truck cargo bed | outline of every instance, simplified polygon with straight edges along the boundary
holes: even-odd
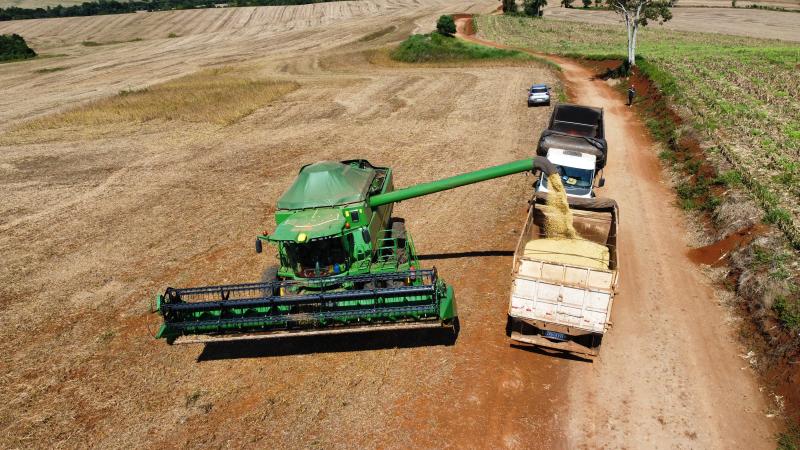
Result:
[[[508,311],[509,317],[508,334],[513,340],[536,345],[591,355],[596,355],[602,336],[610,325],[610,318],[617,281],[618,268],[616,246],[616,233],[618,221],[616,203],[610,200],[570,199],[570,208],[573,214],[575,227],[581,237],[608,248],[607,268],[597,264],[573,264],[558,262],[567,258],[554,257],[559,255],[537,254],[525,251],[526,244],[531,241],[546,238],[543,234],[545,216],[544,199],[540,197],[531,206],[526,224],[516,250],[514,259],[512,292]]]

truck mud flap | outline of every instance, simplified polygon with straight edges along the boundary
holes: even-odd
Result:
[[[598,355],[599,351],[599,346],[591,347],[579,344],[578,342],[569,339],[565,340],[557,340],[549,339],[540,334],[531,335],[529,334],[523,334],[517,331],[512,331],[510,338],[515,341],[519,342],[568,352],[593,357]]]

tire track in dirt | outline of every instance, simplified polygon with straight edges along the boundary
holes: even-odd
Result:
[[[615,325],[604,343],[600,356],[593,364],[574,364],[569,367],[569,424],[567,432],[569,446],[582,448],[639,446],[647,448],[772,448],[778,425],[766,418],[767,405],[755,376],[739,356],[743,351],[726,319],[727,311],[717,305],[714,289],[687,257],[685,217],[675,206],[675,196],[670,186],[664,182],[654,145],[640,119],[625,106],[623,96],[576,61],[556,56],[536,54],[560,65],[571,100],[578,103],[604,107],[610,158],[605,173],[608,184],[601,194],[618,200],[621,209],[620,242],[621,283],[612,319]],[[486,45],[505,47],[468,34],[467,17],[459,19],[459,37]]]

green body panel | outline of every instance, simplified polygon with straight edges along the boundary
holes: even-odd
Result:
[[[324,207],[353,203],[362,202],[366,199],[368,188],[375,175],[375,169],[368,167],[363,167],[332,161],[322,161],[303,167],[293,183],[277,202],[278,209],[302,209]]]
[[[439,316],[441,320],[449,320],[457,317],[457,310],[454,292],[452,286],[447,286],[445,290],[445,296],[440,300],[439,309]]]

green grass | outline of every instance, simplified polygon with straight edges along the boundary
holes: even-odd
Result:
[[[795,424],[790,426],[788,430],[784,432],[779,434],[778,439],[778,443],[777,450],[800,450],[800,425]]]
[[[398,61],[413,63],[469,60],[492,59],[516,59],[525,60],[534,58],[523,52],[499,49],[473,44],[451,37],[443,36],[437,33],[419,34],[410,36],[391,52],[391,57]]]
[[[743,185],[762,205],[769,221],[777,224],[796,247],[800,248],[800,166],[800,79],[800,45],[788,42],[704,33],[679,32],[652,25],[640,30],[637,66],[672,103],[679,105],[703,140],[711,141],[719,152],[733,163]],[[592,24],[520,17],[480,16],[476,19],[482,37],[514,47],[562,55],[594,59],[625,59],[626,41],[624,26]],[[652,117],[646,123],[656,138],[668,141],[674,137],[675,127]],[[698,205],[688,202],[683,205],[693,209]]]
[[[773,307],[779,319],[783,324],[783,325],[792,330],[800,329],[800,301],[797,297],[793,298],[789,298],[781,296],[776,299]]]

